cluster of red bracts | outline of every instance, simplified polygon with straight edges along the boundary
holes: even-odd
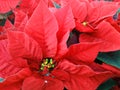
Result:
[[[110,88],[113,90],[120,90],[119,84],[120,82],[120,60],[118,61],[118,65],[112,64],[107,63],[110,62],[109,58],[104,62],[100,61],[101,58],[99,53],[105,53],[112,52],[120,50],[120,26],[119,21],[120,23],[119,12],[120,4],[119,0],[112,1],[112,2],[92,0],[0,0],[0,90],[100,90],[98,87],[103,83],[110,79],[111,79],[117,82],[117,84]]]

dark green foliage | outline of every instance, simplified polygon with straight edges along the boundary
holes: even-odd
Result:
[[[109,64],[118,68],[120,68],[120,51],[114,51],[114,52],[100,53],[98,55],[97,59],[105,63]]]
[[[109,90],[118,83],[115,82],[117,81],[112,80],[114,79],[110,79],[100,85],[97,89],[98,90]]]

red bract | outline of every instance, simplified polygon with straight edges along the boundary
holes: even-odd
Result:
[[[79,61],[83,61],[84,62],[89,63],[94,61],[99,51],[99,47],[100,49],[99,44],[102,44],[100,42],[98,43],[92,42],[94,43],[82,43],[74,45],[69,48],[69,52],[66,53],[66,57],[73,62],[77,64]]]
[[[73,19],[71,23],[70,22],[70,17],[71,19],[74,18],[70,7],[69,6],[65,6],[64,8],[59,9],[54,13],[57,20],[59,29],[57,33],[57,38],[58,42],[57,49],[57,55],[60,55],[58,56],[65,54],[66,50],[67,52],[67,48],[66,41],[68,40],[70,31],[75,27],[75,24]],[[63,18],[63,17],[67,17],[68,18]]]
[[[120,33],[119,20],[119,19],[114,20],[113,17],[110,17],[105,20],[108,22]]]
[[[31,16],[34,10],[38,4],[39,3],[37,2],[41,0],[21,0],[19,5],[18,8],[19,9],[28,14],[29,18]]]
[[[0,34],[1,32],[0,36],[0,40],[5,39],[7,38],[6,33],[7,30],[13,30],[24,31],[24,28],[28,20],[28,18],[27,13],[26,15],[23,11],[16,9],[12,11],[14,13],[11,15],[14,15],[14,17],[12,17],[12,20],[8,20],[11,19],[9,16],[7,17],[4,25],[0,27]]]
[[[18,4],[20,0],[11,0],[13,1],[9,0],[1,0],[0,3],[0,13],[5,13],[14,9],[15,9]]]
[[[12,28],[16,29],[16,27],[18,31],[24,31],[24,28],[28,20],[28,15],[21,10],[15,9],[13,12],[15,16],[14,19],[13,23],[14,21],[13,25],[10,25],[12,26],[8,28]],[[7,27],[6,29],[8,29]]]
[[[14,18],[14,25],[10,27],[13,28],[17,28],[17,30],[22,31],[24,31],[24,28],[28,20],[28,15],[21,10],[15,9],[17,10],[14,10],[15,17]]]
[[[0,36],[0,40],[2,40],[7,39],[6,30],[7,29],[11,28],[12,26],[12,24],[7,20],[4,26],[1,26]]]
[[[9,53],[7,49],[7,41],[5,40],[1,40],[0,43],[0,65],[1,63],[0,68],[1,68],[0,71],[0,77],[1,77],[6,79],[5,83],[0,83],[0,89],[3,90],[9,90],[10,87],[12,90],[16,90],[17,88],[17,90],[21,87],[19,87],[21,83],[17,83],[13,84],[12,83],[16,82],[17,79],[18,81],[23,79],[31,74],[27,66],[27,63],[24,59],[20,58],[16,58],[18,59],[12,58],[9,54]],[[8,87],[6,86],[7,84],[8,86]]]
[[[19,9],[26,13],[27,14],[28,14],[29,19],[30,17],[34,11],[40,1],[41,0],[21,0],[19,5],[18,8]],[[44,0],[44,2],[48,5],[49,5],[49,1],[52,1],[50,0]]]
[[[87,34],[88,33],[84,34],[81,34],[80,39],[81,42],[90,42],[88,41],[92,42],[97,41],[102,41],[101,47],[100,51],[104,52],[118,50],[120,49],[120,45],[119,47],[120,42],[119,39],[120,41],[119,37],[120,39],[120,34],[109,22],[103,21],[97,26],[97,29],[99,29],[95,32]]]
[[[109,71],[111,71],[119,76],[120,76],[120,69],[113,66],[106,64],[105,64],[101,65],[101,66]]]

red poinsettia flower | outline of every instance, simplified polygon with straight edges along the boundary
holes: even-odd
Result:
[[[92,3],[82,2],[84,1],[80,2],[79,0],[73,1],[75,0],[70,0],[72,1],[68,1],[70,5],[72,8],[73,13],[76,21],[76,29],[77,29],[81,32],[85,32],[80,35],[80,40],[78,41],[83,42],[91,42],[102,41],[101,47],[100,51],[104,52],[118,50],[120,49],[119,43],[120,43],[118,39],[116,38],[120,38],[119,34],[115,28],[110,25],[108,21],[106,23],[106,18],[111,17],[115,14],[118,9],[118,3],[104,2],[90,2]],[[114,36],[114,38],[110,38],[112,37]],[[78,6],[80,7],[75,7]],[[90,8],[87,8],[88,7]],[[86,32],[88,33],[85,33]]]
[[[66,45],[66,41],[69,36],[70,29],[74,28],[74,21],[71,10],[69,7],[61,8],[63,9],[59,11],[63,15],[59,15],[56,11],[56,17],[51,13],[42,0],[41,0],[25,27],[24,32],[12,31],[8,31],[8,43],[7,40],[1,40],[0,43],[0,59],[1,57],[0,64],[1,62],[0,67],[1,67],[0,71],[0,75],[3,79],[0,84],[0,89],[3,90],[9,90],[10,87],[13,90],[21,90],[19,89],[26,90],[62,90],[65,88],[69,90],[89,90],[95,90],[98,86],[101,83],[109,78],[114,76],[114,74],[110,72],[103,69],[101,70],[96,69],[98,70],[93,69],[86,65],[80,63],[81,62],[82,63],[82,60],[91,60],[95,58],[99,50],[99,43],[97,43],[93,42],[92,44],[88,44],[86,43],[73,45],[68,49]],[[75,60],[78,60],[79,64],[72,64],[74,63],[70,62]]]
[[[45,90],[54,89],[63,90],[64,86],[65,87],[70,90],[76,89],[77,90],[83,90],[81,89],[87,90],[88,88],[91,90],[95,90],[101,82],[102,82],[109,78],[114,76],[111,72],[107,71],[104,69],[96,65],[90,68],[89,66],[83,64],[79,65],[76,65],[72,63],[65,59],[59,62],[58,64],[51,73],[47,73],[46,75],[42,75],[42,72],[38,71],[35,69],[31,69],[31,72],[30,70],[25,59],[19,58],[12,58],[7,51],[7,42],[6,40],[2,40],[1,42],[0,40],[0,44],[1,50],[0,48],[1,56],[1,68],[0,73],[1,71],[0,76],[6,79],[1,83],[0,84],[0,89],[3,90],[9,90],[10,87],[13,90],[21,90],[19,89],[26,90],[33,90],[31,89],[38,90]],[[6,58],[4,58],[4,53],[6,53]],[[12,68],[12,73],[11,71]],[[70,57],[69,55],[68,57]],[[5,68],[6,67],[8,68]]]
[[[98,23],[102,20],[109,16],[113,16],[119,7],[117,3],[103,2],[96,2],[98,1],[90,2],[84,1],[84,2],[80,0],[69,0],[71,1],[63,0],[69,3],[73,11],[74,17],[76,21],[76,29],[77,29],[81,32],[92,32],[97,28],[95,28]]]

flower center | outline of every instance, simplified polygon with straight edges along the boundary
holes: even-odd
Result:
[[[85,22],[81,23],[85,26],[87,25],[87,22]]]
[[[42,71],[46,69],[49,70],[53,69],[55,66],[54,62],[52,58],[47,58],[42,60],[44,61],[41,63],[41,67],[40,70],[42,70]]]

